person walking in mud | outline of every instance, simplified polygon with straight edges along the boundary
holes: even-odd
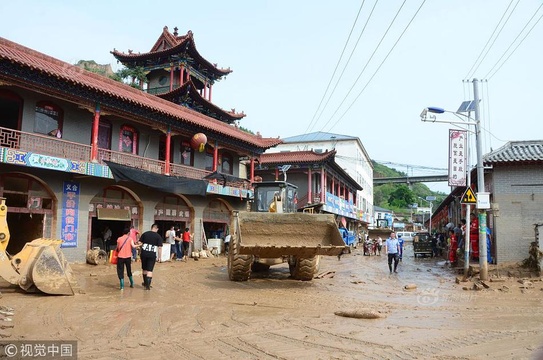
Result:
[[[118,253],[117,268],[117,272],[120,284],[120,290],[124,290],[124,268],[126,265],[127,274],[130,283],[130,287],[133,288],[134,284],[132,272],[131,268],[132,256],[132,249],[136,249],[136,245],[130,235],[130,231],[131,229],[127,227],[123,230],[123,235],[117,239],[117,249]]]
[[[386,241],[385,246],[388,257],[388,265],[390,273],[397,273],[397,267],[399,262],[399,258],[400,246],[397,238],[395,233],[391,231],[390,237]],[[392,268],[392,263],[394,260],[394,268]]]
[[[142,284],[146,290],[150,290],[153,274],[152,274],[157,258],[157,252],[159,261],[160,263],[162,256],[163,239],[158,232],[158,225],[153,223],[150,230],[145,232],[140,236],[141,250],[141,255],[140,255],[142,267],[143,282]]]
[[[403,256],[404,240],[402,238],[401,234],[396,238],[398,239],[399,247],[399,261],[402,262]]]
[[[185,262],[187,261],[190,248],[190,244],[192,241],[192,236],[188,227],[187,227],[182,235],[183,253],[183,258]]]

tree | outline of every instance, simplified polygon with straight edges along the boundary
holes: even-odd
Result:
[[[405,209],[406,208],[415,201],[415,197],[412,191],[405,185],[399,185],[390,195],[388,201],[389,204],[395,207],[401,208]]]
[[[115,74],[109,77],[114,80],[126,83],[135,88],[142,89],[145,81],[146,81],[147,71],[145,71],[143,67],[139,67],[130,68],[124,67],[118,70]]]

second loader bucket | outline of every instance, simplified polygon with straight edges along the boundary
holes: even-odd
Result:
[[[63,254],[60,249],[62,240],[40,238],[27,243],[25,246],[18,254],[13,257],[12,262],[18,268],[20,276],[19,283],[20,287],[27,291],[31,291],[35,288],[44,293],[56,295],[74,295],[77,285],[71,269]]]

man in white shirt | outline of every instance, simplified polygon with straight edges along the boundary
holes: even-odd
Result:
[[[226,255],[228,254],[230,239],[231,241],[231,235],[230,234],[226,235],[226,236],[224,240],[225,249],[225,253]]]
[[[386,241],[386,250],[388,257],[388,266],[391,274],[393,270],[395,274],[396,273],[399,260],[400,247],[397,237],[396,239],[396,235],[393,231],[389,237]],[[392,262],[394,259],[394,270],[392,267]]]

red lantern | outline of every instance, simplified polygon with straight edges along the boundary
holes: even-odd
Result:
[[[196,133],[192,138],[190,142],[192,148],[199,151],[199,152],[203,152],[205,150],[205,146],[207,142],[207,136],[202,133]]]

